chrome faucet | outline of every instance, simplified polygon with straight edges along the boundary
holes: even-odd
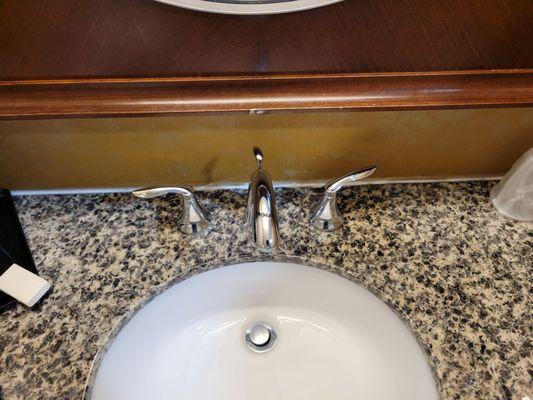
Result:
[[[152,188],[136,190],[132,192],[134,196],[144,199],[148,199],[161,196],[168,194],[177,194],[181,196],[183,203],[183,209],[178,224],[180,231],[186,234],[193,235],[199,234],[205,232],[209,224],[209,219],[208,214],[198,202],[192,189],[188,187],[158,187],[156,188]]]
[[[348,184],[365,178],[371,175],[375,172],[376,168],[375,166],[370,166],[359,170],[351,172],[342,177],[327,183],[324,188],[324,194],[322,200],[313,207],[310,218],[312,226],[319,230],[329,232],[333,231],[341,227],[343,223],[343,218],[337,207],[336,197],[336,193]]]
[[[254,242],[261,251],[268,252],[277,247],[279,240],[279,231],[277,214],[275,204],[274,191],[270,175],[262,169],[263,157],[263,153],[258,147],[254,147],[253,152],[257,162],[257,170],[252,174],[248,192],[247,220],[247,224]]]

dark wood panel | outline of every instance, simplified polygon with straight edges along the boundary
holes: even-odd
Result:
[[[533,72],[509,74],[458,74],[440,75],[352,76],[320,78],[304,77],[297,78],[188,80],[140,81],[105,83],[84,83],[0,85],[0,118],[88,116],[148,115],[205,112],[251,112],[289,110],[396,109],[510,106],[533,105]]]
[[[0,5],[0,118],[58,117],[100,115],[168,114],[187,112],[316,109],[393,109],[531,105],[532,101],[533,71],[533,0],[347,0],[330,6],[298,13],[267,16],[233,16],[202,13],[165,5],[152,0],[1,0]]]
[[[39,78],[123,76],[168,76],[178,74],[196,75],[202,73],[239,74],[243,71],[254,71],[257,64],[257,24],[254,19],[195,12],[169,6],[150,0],[1,0],[0,8],[0,79]]]
[[[267,16],[228,16],[191,11],[148,0],[1,0],[0,5],[0,79],[87,77],[120,77],[221,75],[361,72],[426,71],[533,68],[533,0],[348,0],[329,6],[297,13]]]
[[[262,68],[270,72],[307,71],[377,72],[469,70],[528,68],[533,67],[533,1],[529,0],[347,0],[336,5],[299,14],[287,14],[263,19],[260,24]]]

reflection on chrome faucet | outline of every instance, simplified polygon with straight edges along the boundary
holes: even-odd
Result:
[[[277,247],[279,242],[279,234],[277,212],[276,212],[274,191],[270,175],[262,169],[263,157],[263,153],[258,147],[254,147],[253,152],[257,162],[257,170],[252,174],[248,194],[247,224],[254,242],[261,251],[268,252]]]

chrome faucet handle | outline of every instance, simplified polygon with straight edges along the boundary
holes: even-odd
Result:
[[[182,197],[183,203],[183,208],[179,224],[179,228],[183,233],[192,235],[201,233],[205,231],[209,224],[208,214],[198,202],[192,188],[186,187],[160,187],[156,188],[152,188],[136,190],[131,193],[135,196],[144,199],[148,199],[161,196],[168,194],[178,194]]]
[[[375,172],[376,168],[375,166],[370,166],[360,170],[348,173],[348,174],[338,179],[328,182],[324,188],[325,191],[322,200],[313,207],[310,220],[313,227],[323,231],[333,231],[341,227],[343,223],[343,219],[337,207],[336,196],[337,192],[348,184],[366,178]]]

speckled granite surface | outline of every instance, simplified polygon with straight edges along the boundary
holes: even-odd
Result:
[[[371,287],[401,314],[426,348],[438,380],[442,399],[533,399],[530,300],[533,253],[533,225],[509,221],[496,213],[489,203],[490,182],[365,186],[345,190],[339,200],[349,222],[335,234],[317,236],[307,223],[307,212],[319,196],[311,189],[285,189],[277,192],[283,250],[275,258],[291,258],[336,268],[342,275]],[[186,277],[221,264],[244,259],[266,259],[249,244],[243,227],[245,196],[243,192],[218,191],[199,194],[199,199],[211,210],[213,225],[207,238],[187,239],[177,231],[174,218],[180,207],[176,199],[170,198],[142,201],[126,195],[102,195],[27,197],[15,199],[36,262],[43,276],[53,282],[54,291],[35,311],[29,311],[20,306],[0,315],[0,396],[3,400],[22,399],[81,399],[93,358],[112,330],[124,322],[145,299],[173,280]]]

